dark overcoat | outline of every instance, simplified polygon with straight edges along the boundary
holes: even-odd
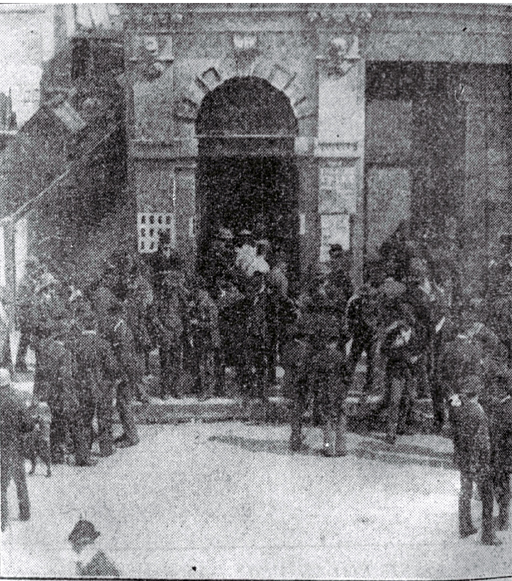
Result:
[[[476,479],[489,476],[491,456],[491,448],[488,417],[479,403],[462,395],[451,408],[450,417],[453,427],[454,462],[461,471],[469,474]]]

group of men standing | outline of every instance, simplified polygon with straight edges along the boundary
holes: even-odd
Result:
[[[31,345],[35,351],[36,361],[33,396],[34,403],[47,402],[51,415],[50,432],[51,458],[54,463],[63,463],[73,454],[77,466],[92,466],[97,462],[91,455],[93,442],[97,439],[99,444],[99,456],[108,456],[114,453],[116,447],[124,447],[138,444],[138,436],[131,406],[132,397],[139,378],[138,362],[136,357],[134,335],[127,322],[123,304],[101,281],[86,294],[73,285],[64,284],[46,269],[42,271],[36,259],[30,259],[24,282],[25,288],[32,286],[32,292],[22,292],[20,309],[21,317],[21,350],[17,359],[17,370],[24,367],[24,345]],[[114,443],[112,423],[115,400],[123,427],[123,433]]]
[[[485,505],[483,543],[495,544],[491,521],[493,490],[500,504],[499,527],[508,527],[512,462],[510,316],[507,306],[512,296],[512,237],[503,239],[503,254],[491,271],[489,301],[462,293],[455,260],[436,259],[429,246],[410,242],[403,224],[381,245],[379,258],[368,267],[365,284],[354,292],[349,274],[350,258],[340,245],[331,245],[329,262],[314,269],[302,287],[290,284],[287,255],[264,239],[256,240],[247,229],[235,235],[225,226],[216,232],[197,275],[189,273],[166,232],[160,234],[158,250],[145,262],[126,253],[112,256],[98,282],[82,291],[71,285],[60,284],[52,274],[30,261],[20,309],[22,336],[18,361],[22,362],[26,344],[32,344],[36,353],[35,399],[47,401],[52,413],[51,434],[53,461],[63,461],[65,454],[73,449],[76,464],[86,466],[95,462],[91,456],[92,443],[97,437],[101,457],[113,454],[115,444],[122,447],[137,444],[138,437],[131,408],[132,397],[147,399],[143,378],[150,370],[150,352],[158,346],[160,362],[159,396],[164,399],[193,393],[203,399],[225,394],[225,369],[233,366],[243,399],[256,397],[266,401],[278,360],[284,368],[284,393],[290,400],[291,433],[290,446],[294,452],[302,448],[302,428],[308,409],[324,433],[324,453],[329,456],[346,454],[346,398],[363,351],[368,355],[363,400],[374,387],[377,366],[383,369],[387,443],[392,444],[411,427],[414,398],[432,396],[436,430],[441,430],[448,417],[453,428],[457,464],[461,471],[461,536],[474,530],[467,509],[473,480],[481,486]],[[112,415],[114,398],[123,424],[123,435],[114,443],[112,433]]]

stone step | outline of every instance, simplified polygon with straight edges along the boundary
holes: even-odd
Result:
[[[133,405],[137,422],[148,424],[199,421],[205,422],[235,420],[256,421],[265,421],[271,423],[284,423],[289,421],[289,400],[281,396],[270,396],[266,405],[259,400],[250,400],[245,406],[241,398],[214,398],[203,401],[193,398],[172,399],[162,400],[151,397],[148,404],[137,402]],[[383,424],[382,413],[379,413],[383,400],[383,395],[371,395],[367,398],[363,408],[360,403],[361,393],[351,392],[347,398],[346,403],[347,414],[351,420],[351,425],[355,426],[366,420],[370,422],[372,428]],[[417,430],[427,432],[431,430],[432,417],[424,411],[429,406],[420,399],[414,409],[414,418]]]

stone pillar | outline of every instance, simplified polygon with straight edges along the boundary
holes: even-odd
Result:
[[[318,57],[318,135],[315,146],[315,155],[318,167],[318,208],[320,232],[320,261],[327,260],[329,243],[341,243],[345,249],[351,248],[353,259],[353,274],[356,284],[362,282],[364,236],[363,229],[363,166],[365,117],[365,62],[359,57],[359,36],[352,34],[340,34],[327,40],[324,55]]]

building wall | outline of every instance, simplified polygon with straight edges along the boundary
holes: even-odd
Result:
[[[361,280],[363,262],[369,247],[375,248],[394,226],[397,215],[411,216],[420,207],[414,197],[416,174],[414,154],[419,151],[418,131],[415,144],[413,128],[419,109],[407,98],[368,103],[365,98],[366,62],[449,63],[460,65],[454,89],[465,110],[463,153],[454,152],[462,171],[459,216],[462,230],[472,221],[480,227],[474,241],[465,240],[466,255],[478,260],[481,272],[486,259],[476,249],[488,254],[498,229],[498,217],[508,221],[510,180],[507,168],[510,160],[510,78],[501,66],[511,62],[510,7],[477,5],[351,5],[239,4],[183,5],[131,5],[124,7],[129,109],[127,118],[130,143],[131,188],[137,196],[138,211],[171,211],[170,199],[159,185],[163,171],[175,176],[177,246],[192,262],[196,245],[189,225],[195,214],[195,170],[197,161],[196,116],[204,96],[229,77],[252,75],[264,78],[287,95],[298,119],[299,131],[295,141],[300,187],[299,197],[301,262],[304,274],[320,257],[327,242],[332,241],[349,224],[355,280]],[[327,210],[325,201],[334,196],[337,202]],[[236,50],[236,44],[247,47],[245,51]]]

